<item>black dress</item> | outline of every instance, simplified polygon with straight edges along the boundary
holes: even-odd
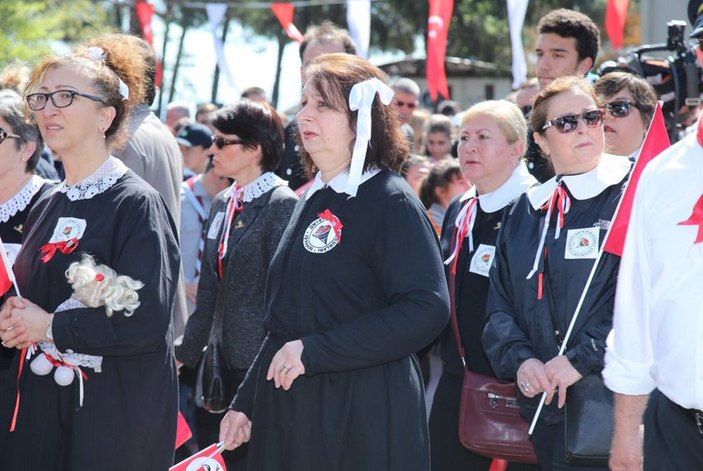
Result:
[[[354,198],[334,190],[344,188],[346,174],[339,175],[327,185],[300,200],[271,264],[267,286],[268,335],[231,407],[246,414],[252,421],[249,470],[366,470],[429,471],[429,447],[422,378],[412,353],[432,341],[448,321],[448,296],[438,241],[421,203],[401,177],[385,169],[365,181]],[[290,390],[277,389],[264,378],[272,358],[286,341],[301,339],[304,346],[302,360],[306,373],[295,380]]]
[[[177,384],[170,326],[170,317],[179,269],[179,257],[175,226],[160,196],[147,184],[114,158],[110,158],[95,173],[79,184],[71,187],[60,186],[36,205],[26,221],[22,248],[15,263],[15,272],[21,294],[50,313],[72,294],[64,273],[69,265],[88,253],[117,272],[143,282],[145,286],[138,291],[141,304],[129,318],[119,311],[107,318],[104,307],[68,309],[54,314],[53,334],[58,350],[103,356],[101,373],[86,370],[83,404],[79,406],[79,380],[67,386],[57,386],[52,374],[40,377],[25,366],[18,386],[21,394],[16,429],[0,446],[3,470],[39,469],[48,471],[99,470],[165,470],[172,464],[177,416]],[[43,245],[73,238],[79,240],[74,251],[57,250],[47,262],[41,261]],[[3,410],[15,408],[15,402],[0,404]],[[11,370],[16,376],[19,362],[14,362]]]
[[[457,253],[455,283],[455,307],[468,369],[486,375],[494,375],[484,352],[481,337],[486,321],[486,300],[489,288],[488,272],[494,257],[496,241],[506,207],[531,186],[538,182],[530,176],[524,163],[521,163],[506,182],[492,193],[478,196],[473,188],[463,196],[454,200],[448,208],[442,232],[442,246],[444,258],[448,259],[455,250],[457,229],[455,223],[462,208],[470,204],[470,198],[478,197],[472,232],[473,251],[466,237]],[[488,471],[492,460],[469,451],[459,442],[458,431],[463,369],[451,323],[444,330],[440,338],[440,352],[443,363],[443,370],[433,401],[429,424],[432,447],[432,471],[464,470]],[[508,470],[538,469],[531,465],[511,463]],[[448,264],[448,271],[452,269],[453,261]]]

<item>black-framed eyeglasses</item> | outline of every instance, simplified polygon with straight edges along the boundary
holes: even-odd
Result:
[[[212,135],[212,142],[219,150],[226,146],[231,145],[244,144],[245,141],[238,139],[227,139],[220,136]]]
[[[27,95],[26,98],[30,110],[35,111],[39,111],[44,109],[49,99],[51,99],[51,101],[56,108],[66,108],[72,104],[76,95],[82,97],[108,105],[102,98],[72,90],[58,90],[50,93],[35,93]]]
[[[554,126],[558,132],[564,134],[573,132],[577,129],[579,120],[583,120],[587,127],[593,128],[601,125],[605,114],[603,110],[590,110],[579,115],[575,114],[568,114],[553,119],[546,123],[542,128],[542,131]]]
[[[0,144],[9,138],[14,139],[21,139],[21,136],[11,133],[9,133],[2,128],[0,128]]]
[[[631,101],[627,100],[618,100],[606,104],[607,109],[613,117],[618,118],[628,117],[633,107],[638,108],[637,104]]]

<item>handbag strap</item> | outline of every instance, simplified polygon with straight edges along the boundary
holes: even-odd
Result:
[[[227,266],[225,266],[223,272],[223,276],[218,285],[217,297],[211,330],[208,343],[220,343],[222,339],[222,333],[224,312],[225,298],[228,287],[229,270]]]
[[[558,348],[560,348],[564,341],[564,334],[561,332],[559,323],[556,314],[556,309],[550,282],[550,277],[548,276],[547,263],[547,256],[545,253],[544,262],[544,274],[543,278],[544,282],[544,290],[549,304],[548,308],[553,329],[553,333],[558,343]]]
[[[465,353],[461,339],[456,310],[455,293],[456,289],[455,285],[456,281],[456,276],[452,269],[447,270],[448,276],[448,287],[450,299],[450,315],[451,323],[462,364],[464,369],[466,369],[466,362]],[[451,237],[452,245],[455,245],[455,233],[458,229],[455,227]],[[460,255],[461,254],[456,253],[457,261]],[[451,247],[452,251],[455,249]]]

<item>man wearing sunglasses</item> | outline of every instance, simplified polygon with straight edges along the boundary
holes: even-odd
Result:
[[[596,92],[606,101],[604,130],[606,143],[606,151],[611,154],[627,156],[634,160],[638,155],[656,108],[657,98],[656,92],[648,81],[627,72],[614,71],[604,75],[595,84]]]
[[[570,75],[586,76],[591,69],[598,53],[600,41],[600,33],[598,28],[590,18],[583,14],[572,10],[562,8],[550,12],[540,19],[537,27],[538,37],[535,52],[537,59],[536,69],[540,90],[557,78]],[[543,156],[534,141],[531,130],[528,134],[528,148],[525,156],[530,173],[542,183],[555,175],[552,166]]]

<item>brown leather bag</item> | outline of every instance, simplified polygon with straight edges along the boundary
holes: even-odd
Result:
[[[454,332],[461,359],[464,366],[464,376],[461,396],[459,426],[459,439],[463,446],[475,453],[485,456],[509,461],[536,464],[537,460],[532,441],[528,433],[529,423],[519,414],[516,386],[514,382],[503,382],[493,377],[476,373],[466,368],[465,353],[461,340],[455,305],[455,276],[450,270],[448,279],[450,298],[452,328]]]

